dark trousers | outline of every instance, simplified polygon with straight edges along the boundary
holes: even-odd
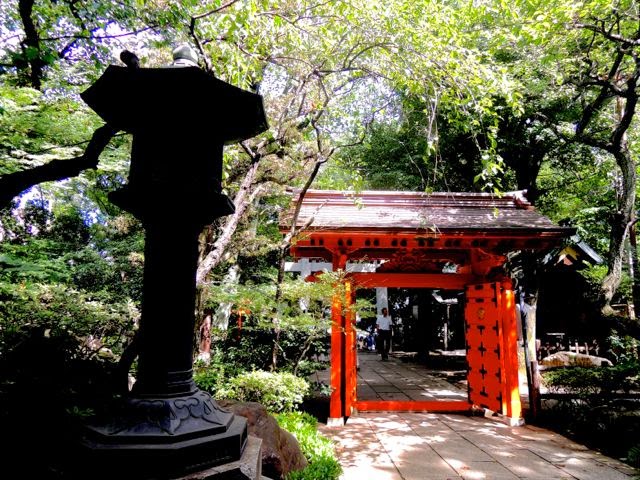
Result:
[[[391,340],[391,330],[378,330],[378,336],[377,341],[379,352],[383,359],[387,359],[390,348]]]

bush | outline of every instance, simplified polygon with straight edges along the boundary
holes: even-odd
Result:
[[[640,468],[640,444],[637,444],[632,447],[629,450],[627,454],[627,462],[631,465],[636,468]]]
[[[301,412],[280,413],[276,418],[280,426],[294,435],[297,439],[303,452],[309,463],[305,469],[298,471],[291,472],[286,476],[287,480],[334,480],[339,478],[342,469],[336,458],[332,442],[317,431],[317,420],[309,414]]]
[[[91,359],[99,354],[99,348],[92,348],[91,343],[86,341],[93,338],[99,340],[99,346],[111,349],[115,354],[119,354],[132,333],[134,325],[133,319],[139,314],[136,308],[131,302],[102,301],[99,294],[83,292],[60,284],[21,283],[16,285],[0,280],[0,357],[4,356],[13,349],[34,336],[36,332],[49,338],[76,339],[65,352],[69,357]]]
[[[213,393],[216,399],[232,399],[240,401],[251,401],[260,403],[272,412],[280,412],[291,411],[302,402],[309,389],[309,385],[307,381],[290,373],[282,372],[253,371],[243,373],[229,380],[226,384]]]
[[[233,365],[245,371],[254,370],[269,370],[272,364],[273,347],[275,339],[272,323],[258,325],[255,319],[250,319],[244,322],[241,332],[235,327],[231,327],[226,331],[215,332],[217,339],[215,348],[223,352],[223,358],[225,363]],[[324,337],[312,340],[312,335],[303,329],[297,330],[291,328],[281,330],[278,342],[278,369],[292,372],[295,368],[298,359],[297,372],[298,376],[304,377],[318,370],[326,367],[326,363],[315,362],[310,359],[316,355],[328,352],[328,340]],[[307,346],[309,347],[303,355]]]
[[[619,335],[616,330],[612,330],[611,334],[607,337],[607,342],[609,349],[607,353],[615,363],[627,363],[638,362],[638,354],[640,343],[638,340],[628,335]]]
[[[554,369],[543,373],[543,379],[545,384],[551,391],[576,394],[580,399],[593,395],[604,395],[621,390],[626,392],[640,389],[640,363],[636,360],[629,360],[611,367],[604,367],[588,368],[578,367]]]
[[[309,465],[305,469],[298,471],[293,471],[288,474],[285,480],[329,480],[338,479],[342,471],[341,467],[335,458],[321,458]]]
[[[554,369],[543,373],[544,382],[552,392],[563,393],[558,399],[548,404],[548,408],[540,414],[538,421],[549,428],[569,435],[593,448],[601,449],[606,454],[619,458],[625,457],[629,464],[636,465],[640,458],[640,447],[638,447],[636,433],[640,424],[639,405],[637,400],[619,395],[621,391],[640,390],[640,363],[630,355],[627,360],[612,367],[603,367],[587,368],[578,367]]]
[[[230,379],[244,372],[246,368],[243,368],[233,360],[230,361],[227,355],[220,349],[215,347],[211,349],[211,356],[208,363],[197,361],[194,365],[194,380],[199,388],[215,396],[217,391],[221,389],[227,388],[229,380]]]

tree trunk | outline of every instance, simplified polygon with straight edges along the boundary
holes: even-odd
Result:
[[[223,302],[218,307],[212,321],[212,326],[220,330],[227,330],[229,325],[229,320],[233,303],[229,302]],[[234,264],[229,269],[222,282],[225,290],[234,293],[237,291],[237,286],[239,282],[239,269],[238,265]]]
[[[227,218],[220,234],[214,243],[210,251],[204,256],[197,269],[196,280],[198,287],[202,286],[210,272],[219,264],[222,259],[223,254],[238,226],[244,214],[251,203],[256,193],[256,188],[252,189],[254,183],[257,175],[259,162],[255,161],[251,165],[242,182],[240,188],[233,201],[235,208],[235,212]]]
[[[259,162],[255,161],[251,165],[241,184],[240,188],[234,199],[235,212],[226,219],[220,234],[214,242],[216,227],[212,225],[206,227],[200,238],[200,251],[196,279],[197,290],[196,309],[196,318],[201,319],[198,323],[194,338],[199,338],[202,331],[206,329],[207,317],[204,310],[204,288],[206,280],[211,271],[218,266],[231,239],[258,189],[252,189],[257,173]],[[217,314],[215,319],[210,319],[214,326],[221,321]],[[229,306],[222,310],[231,310]],[[219,310],[221,318],[224,314]]]
[[[634,321],[640,313],[640,275],[639,266],[640,268],[638,257],[636,231],[636,221],[635,219],[629,230],[630,249],[629,251],[631,267],[633,272],[632,279],[632,296],[634,311]]]
[[[602,313],[611,315],[612,311],[610,304],[620,284],[625,253],[625,242],[628,231],[634,220],[635,209],[636,185],[636,177],[635,164],[629,152],[625,147],[625,150],[615,155],[616,160],[622,175],[622,183],[619,195],[618,209],[611,217],[611,230],[608,260],[608,271],[601,285],[601,297]]]
[[[298,227],[297,222],[301,208],[301,204],[307,191],[311,186],[317,175],[321,166],[329,160],[330,154],[325,158],[320,157],[316,162],[313,169],[302,188],[296,201],[297,201],[291,220],[291,226],[290,230],[284,238],[280,246],[279,253],[279,260],[275,299],[276,311],[273,320],[275,338],[272,350],[272,356],[271,371],[275,371],[277,367],[278,350],[280,349],[279,343],[281,328],[279,322],[279,303],[282,293],[282,284],[284,280],[285,272],[286,256],[288,255],[291,243],[293,239],[304,227]]]
[[[279,302],[282,295],[282,285],[284,281],[286,258],[289,250],[290,240],[288,243],[281,245],[279,252],[278,272],[277,279],[275,296],[274,300],[276,311],[273,318],[274,332],[274,341],[272,349],[272,356],[270,370],[275,371],[277,367],[278,359],[278,352],[280,348],[279,344],[281,331],[280,322]],[[299,201],[301,202],[303,197],[301,197]],[[294,221],[295,224],[296,214]]]
[[[528,375],[529,403],[532,418],[536,418],[541,409],[540,400],[540,393],[539,389],[540,383],[538,367],[537,330],[537,297],[538,291],[528,293],[529,297],[524,306],[522,314],[525,320],[523,328],[525,343],[525,357],[528,362],[526,366]]]
[[[21,44],[22,49],[26,64],[29,68],[28,75],[30,86],[40,91],[42,87],[43,71],[44,64],[41,57],[39,35],[32,17],[34,0],[20,0],[18,6],[20,16],[24,29],[25,37]]]

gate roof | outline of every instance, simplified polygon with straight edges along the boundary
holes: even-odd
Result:
[[[536,211],[520,192],[508,193],[501,196],[483,193],[426,193],[399,191],[363,191],[358,193],[329,190],[309,190],[303,200],[298,222],[299,226],[306,225],[313,216],[309,229],[320,230],[415,231],[421,230],[470,232],[477,231],[525,231],[535,234],[557,233],[564,237],[571,229],[555,225],[547,218]]]
[[[292,253],[299,257],[315,257],[331,259],[334,253],[346,254],[350,259],[388,259],[400,253],[406,257],[407,252],[420,250],[424,252],[438,250],[436,257],[443,261],[449,257],[452,263],[461,263],[455,259],[473,250],[502,255],[514,250],[533,249],[545,249],[555,245],[575,231],[571,228],[558,226],[536,211],[520,192],[507,193],[501,196],[483,193],[428,193],[397,191],[363,191],[358,193],[330,190],[308,190],[303,199],[296,226],[305,227],[296,240]],[[290,229],[292,210],[282,217],[280,227],[283,234]]]

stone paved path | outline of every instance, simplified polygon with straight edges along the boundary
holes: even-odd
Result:
[[[372,352],[363,352],[358,352],[359,366],[357,385],[357,400],[384,400],[407,401],[411,400],[434,401],[445,401],[449,400],[466,401],[468,397],[465,383],[464,388],[446,381],[447,373],[451,374],[455,372],[438,371],[430,369],[423,365],[403,361],[392,354],[386,362],[380,362],[380,356]]]
[[[495,419],[475,416],[422,413],[374,412],[362,412],[350,418],[345,426],[334,428],[319,426],[323,433],[334,439],[344,473],[342,479],[347,480],[511,480],[519,479],[552,480],[616,480],[640,478],[640,473],[622,462],[612,459],[576,443],[559,434],[532,426],[510,427]],[[359,352],[358,400],[450,400],[467,398],[463,384],[446,382],[447,372],[434,372],[423,366],[404,362],[392,356],[389,362],[381,362],[375,353]],[[328,384],[329,371],[317,373],[314,380],[323,380]]]
[[[638,472],[625,464],[588,449],[558,434],[532,426],[510,427],[491,418],[456,415],[421,413],[392,413],[366,412],[350,418],[345,426],[337,428],[319,427],[324,434],[334,439],[344,473],[343,480],[476,480],[513,480],[520,479],[553,480],[631,480]]]

